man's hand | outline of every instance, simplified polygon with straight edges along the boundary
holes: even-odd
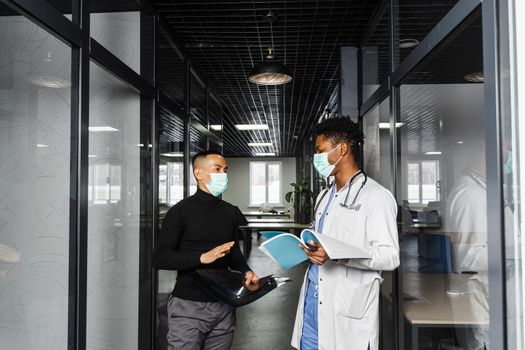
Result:
[[[250,271],[245,274],[243,285],[244,287],[251,291],[256,291],[259,287],[259,278],[254,272]]]
[[[307,243],[311,248],[309,249],[303,245],[299,245],[299,247],[303,249],[308,257],[309,261],[315,264],[320,265],[321,265],[326,262],[329,258],[326,252],[320,243],[312,241],[311,241]]]
[[[208,252],[204,253],[200,256],[200,262],[203,264],[210,264],[223,257],[229,253],[235,242],[231,241],[231,242],[226,243],[216,247]]]

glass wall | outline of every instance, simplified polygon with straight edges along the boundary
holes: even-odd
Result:
[[[76,0],[44,0],[51,5],[57,10],[63,14],[64,14],[64,16],[70,20],[71,20],[72,7],[73,2],[78,1]]]
[[[460,0],[445,0],[426,2],[415,0],[397,0],[395,10],[394,60],[396,66],[404,60],[420,43],[425,37]]]
[[[362,78],[362,101],[366,101],[379,87],[382,83],[386,82],[387,77],[390,72],[390,49],[389,45],[390,25],[390,9],[387,5],[381,7],[378,14],[378,19],[375,25],[370,32],[361,46]]]
[[[481,18],[479,10],[469,18],[403,79],[399,88],[400,98],[400,113],[397,121],[398,153],[397,197],[400,210],[401,224],[400,234],[402,310],[407,334],[405,349],[482,349],[489,346],[489,322],[487,244],[487,192],[485,150],[484,97],[484,84],[468,80],[470,73],[482,66],[482,41]]]
[[[188,72],[187,65],[182,55],[173,43],[169,35],[161,26],[157,26],[157,36],[158,44],[156,52],[158,59],[158,71],[163,73],[157,77],[157,79],[160,91],[168,97],[179,106],[184,107],[186,106],[186,93],[185,89],[187,85]]]
[[[392,190],[394,185],[391,168],[390,123],[390,99],[386,98],[363,116],[362,124],[365,137],[365,141],[363,147],[363,168],[367,175],[380,183],[386,188]],[[395,283],[395,273],[391,271],[386,271],[381,274],[384,280],[382,284],[380,304],[381,310],[381,339],[380,350],[396,349],[396,339],[395,328],[391,326],[396,324],[395,317],[396,319],[395,306],[396,302]]]
[[[140,20],[141,15],[140,11],[140,7],[135,0],[128,0],[120,1],[119,5],[112,2],[97,0],[89,2],[91,7],[90,25],[91,37],[117,57],[136,72],[140,74],[140,35],[141,31]]]
[[[69,228],[70,208],[71,114],[71,49],[61,41],[24,17],[14,14],[0,4],[0,108],[0,347],[7,349],[43,349],[43,344],[53,349],[67,349],[68,325]]]
[[[140,184],[139,160],[140,151],[140,94],[94,63],[90,65],[90,119],[89,168],[90,172],[89,187],[93,192],[93,198],[89,201],[88,220],[88,250],[87,337],[88,349],[136,349],[138,336],[129,336],[135,334],[138,327],[139,252]]]
[[[205,134],[201,131],[204,127],[199,122],[194,122],[190,129],[190,157],[189,161],[191,162],[192,158],[198,153],[207,150],[207,139]],[[196,180],[193,174],[193,168],[191,164],[190,165],[189,192],[189,196],[195,193],[198,185]]]
[[[506,319],[507,323],[506,338],[508,349],[521,349],[525,347],[525,324],[524,320],[525,308],[525,241],[521,232],[525,232],[525,171],[521,165],[525,164],[525,144],[522,137],[525,133],[525,125],[522,121],[525,117],[525,52],[523,48],[525,44],[525,22],[518,19],[520,14],[525,10],[524,2],[518,0],[510,2],[510,6],[502,11],[499,15],[504,27],[508,29],[500,33],[502,57],[502,71],[506,73],[499,77],[501,86],[508,88],[499,108],[504,112],[501,122],[502,149],[500,155],[500,165],[503,181],[503,206],[505,266]],[[511,42],[507,41],[509,36],[515,39]]]
[[[161,107],[159,115],[162,124],[161,126],[162,130],[159,141],[160,154],[159,177],[159,203],[165,210],[184,198],[184,151],[183,147],[184,137],[184,123],[182,119],[175,114],[170,112],[165,108]],[[160,210],[162,215],[164,210]]]
[[[148,348],[152,344],[154,283],[151,261],[155,231],[159,223],[153,219],[154,190],[158,189],[159,214],[184,197],[189,155],[184,133],[190,113],[188,102],[192,101],[193,121],[201,120],[193,128],[194,153],[206,149],[210,127],[208,119],[208,88],[195,71],[189,76],[191,67],[169,32],[158,26],[158,41],[153,40],[156,12],[145,3],[129,0],[108,3],[103,1],[49,0],[34,2],[6,0],[11,7],[0,5],[0,320],[0,347],[14,349],[127,349]],[[89,9],[90,33],[70,21],[73,1],[84,11]],[[212,125],[222,125],[222,105],[214,99]],[[156,96],[162,96],[169,108],[165,109],[153,105]],[[171,290],[174,278],[171,273],[161,289]],[[213,130],[216,144],[222,143],[222,130]],[[151,128],[161,126],[164,119],[166,128],[157,134]],[[161,178],[158,188],[151,177],[158,172]],[[30,12],[28,17],[17,14],[16,7]],[[152,151],[157,152],[159,163],[153,163]],[[89,89],[80,88],[79,82],[89,82]],[[30,19],[33,15],[44,27],[37,26]],[[88,67],[80,63],[89,58],[93,61]],[[52,28],[56,37],[41,28]],[[166,321],[159,317],[159,331]],[[190,79],[195,85],[189,97]],[[82,40],[83,35],[91,37],[91,42]],[[159,117],[153,119],[155,108]]]
[[[161,131],[159,141],[159,148],[160,152],[159,157],[159,210],[160,226],[165,215],[171,207],[184,198],[184,178],[186,162],[186,158],[184,154],[184,136],[185,124],[182,118],[176,114],[171,112],[166,108],[160,106],[159,115],[160,125]],[[157,303],[157,307],[156,311],[158,323],[156,340],[157,349],[166,349],[167,315],[166,308],[168,297],[174,286],[177,274],[176,271],[158,270],[157,276],[158,282],[157,293],[156,297]]]

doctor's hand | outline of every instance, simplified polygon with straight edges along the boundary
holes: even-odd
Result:
[[[326,252],[320,243],[312,241],[311,241],[307,244],[312,248],[308,249],[304,245],[300,245],[300,246],[305,252],[308,257],[309,261],[315,264],[320,265],[324,264],[329,258]]]
[[[250,271],[248,271],[245,275],[244,279],[243,284],[244,287],[251,291],[256,291],[259,287],[259,278],[254,272]]]
[[[200,262],[203,264],[210,264],[223,257],[229,253],[235,242],[231,241],[231,242],[226,243],[216,247],[208,252],[204,253],[200,256]]]

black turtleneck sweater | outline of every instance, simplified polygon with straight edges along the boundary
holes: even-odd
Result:
[[[234,206],[198,188],[195,194],[179,202],[168,211],[162,225],[158,241],[154,262],[157,269],[178,270],[177,281],[173,290],[172,295],[179,298],[195,301],[216,301],[203,292],[186,274],[196,269],[225,269],[230,268],[244,273],[251,270],[239,248],[239,226],[243,221],[240,211]],[[228,241],[236,241],[229,254],[211,264],[200,264],[200,255]]]

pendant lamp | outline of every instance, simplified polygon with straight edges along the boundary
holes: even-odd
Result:
[[[285,84],[293,80],[290,72],[287,67],[275,59],[272,48],[268,48],[268,53],[265,58],[265,60],[254,67],[249,77],[249,81],[255,84],[262,85],[280,85]]]
[[[277,20],[277,16],[270,11],[267,15],[264,16],[264,21],[269,22],[270,24],[272,47],[267,49],[268,53],[265,58],[264,61],[256,65],[252,70],[249,76],[248,80],[253,83],[259,85],[281,85],[292,81],[292,75],[287,67],[275,59],[273,51],[273,23]]]

